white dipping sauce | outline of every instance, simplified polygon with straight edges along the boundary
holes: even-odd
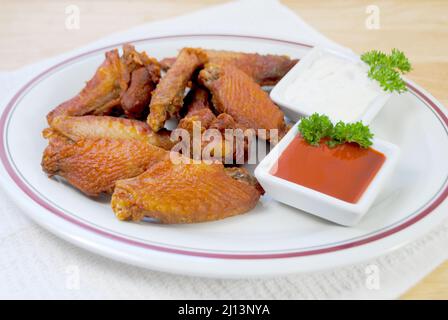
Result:
[[[384,92],[377,82],[368,77],[368,66],[360,60],[354,61],[333,55],[322,50],[317,57],[303,70],[298,74],[296,79],[292,81],[285,89],[284,96],[291,104],[295,104],[299,106],[310,114],[315,112],[328,115],[334,121],[341,120],[347,122],[352,122],[359,118],[364,112],[372,101]]]

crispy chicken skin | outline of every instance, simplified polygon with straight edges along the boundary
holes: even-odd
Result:
[[[192,133],[193,123],[195,121],[199,121],[203,129],[201,132],[209,127],[211,123],[216,117],[211,109],[210,95],[208,91],[204,88],[197,86],[191,89],[185,98],[184,107],[185,116],[179,121],[178,128],[185,129]]]
[[[113,110],[121,107],[121,98],[127,91],[131,80],[131,76],[134,71],[142,68],[146,69],[149,75],[145,82],[145,89],[154,87],[160,77],[160,68],[156,60],[148,57],[145,52],[139,53],[130,45],[123,45],[123,55],[120,57],[117,49],[105,53],[106,59],[96,71],[92,79],[88,81],[80,93],[71,99],[63,103],[50,112],[47,116],[47,120],[49,124],[56,116],[78,116],[90,114],[97,115],[106,115],[111,114]],[[135,97],[131,97],[129,93],[126,96],[125,107],[125,111],[132,115],[138,111],[141,106],[141,100],[148,102],[148,98],[144,99],[142,90],[137,90],[140,94]],[[135,84],[132,88],[134,93],[137,87],[141,88],[143,86]],[[150,91],[144,91],[147,97],[150,97]]]
[[[96,196],[102,193],[112,193],[116,180],[134,177],[142,173],[151,165],[169,156],[169,152],[156,146],[167,147],[171,144],[168,133],[163,136],[152,132],[146,123],[134,120],[102,116],[84,116],[82,117],[58,117],[54,119],[52,128],[45,129],[43,134],[45,138],[49,140],[49,144],[43,153],[42,164],[43,170],[50,176],[57,175],[63,177],[71,184],[89,196]]]
[[[183,104],[184,94],[189,81],[192,79],[194,72],[206,62],[206,57],[204,53],[201,49],[183,48],[179,54],[175,62],[158,84],[152,95],[150,106],[150,112],[147,121],[152,130],[156,132],[163,128],[166,120],[173,116],[177,116]]]
[[[152,166],[144,173],[135,178],[118,181],[112,199],[112,208],[119,220],[131,220],[138,221],[145,217],[150,217],[167,224],[202,222],[216,220],[244,213],[254,208],[261,194],[260,189],[255,185],[241,177],[249,174],[242,168],[238,178],[233,178],[236,173],[232,170],[229,175],[222,164],[187,164],[183,163],[175,164],[169,160],[159,162]]]
[[[225,113],[220,113],[217,117],[213,111],[212,112],[213,107],[210,100],[211,99],[210,94],[206,89],[198,86],[195,86],[188,94],[185,100],[185,108],[187,111],[184,117],[179,121],[178,128],[182,128],[192,132],[193,124],[194,121],[199,121],[202,128],[201,133],[206,129],[216,129],[224,133],[224,129],[237,129],[238,126],[233,117]]]
[[[218,64],[232,64],[254,79],[261,86],[275,85],[298,61],[297,59],[291,59],[287,56],[281,55],[262,55],[255,53],[247,53],[219,50],[204,50],[207,55],[208,62]],[[176,58],[166,58],[160,61],[160,64],[163,70],[168,70],[175,62]]]
[[[184,105],[180,115],[184,117],[188,114],[198,110],[205,109],[211,109],[212,107],[210,99],[210,94],[207,89],[200,86],[195,83],[192,88],[186,96],[184,100]]]
[[[194,123],[198,123],[201,129],[200,132],[203,132],[210,127],[211,124],[215,121],[216,117],[210,109],[206,108],[194,110],[190,112],[183,118],[179,121],[177,129],[183,129],[187,130],[191,135],[193,132]]]
[[[237,129],[238,127],[235,121],[230,115],[223,113],[216,116],[211,109],[210,94],[206,89],[196,85],[188,94],[185,100],[185,108],[187,111],[186,115],[180,120],[177,129],[183,129],[189,132],[191,138],[190,145],[191,149],[189,154],[193,156],[193,150],[194,144],[193,140],[195,137],[193,133],[195,126],[198,126],[198,130],[201,134],[201,151],[205,148],[210,141],[202,136],[207,129],[215,129],[219,131],[221,135],[221,147],[216,146],[216,150],[221,150],[221,161],[235,155],[236,149],[229,146],[230,141],[225,141],[225,129]]]
[[[226,113],[233,117],[239,127],[247,129],[267,129],[266,134],[258,133],[258,137],[269,140],[269,129],[279,129],[279,136],[283,135],[286,129],[283,112],[271,101],[268,95],[251,77],[232,65],[208,64],[199,74],[199,80],[203,85],[209,89],[212,94],[212,101],[216,110],[221,113]]]
[[[222,133],[225,133],[225,129],[238,129],[240,128],[233,118],[233,117],[228,114],[224,113],[220,113],[216,118],[210,125],[209,128],[212,129],[216,129]]]
[[[133,139],[88,138],[74,141],[59,134],[51,131],[45,131],[46,136],[49,140],[49,146],[45,149],[42,161],[42,166],[45,172],[50,176],[58,175],[64,178],[72,185],[87,195],[92,196],[97,196],[101,193],[112,193],[117,180],[134,177],[142,173],[152,164],[166,157],[167,151],[145,142]]]
[[[130,118],[137,119],[141,119],[149,113],[148,106],[151,99],[151,93],[155,88],[159,80],[160,71],[159,67],[154,64],[150,67],[142,67],[132,72],[129,88],[125,91],[121,98],[121,105],[126,115]]]
[[[81,117],[58,117],[53,120],[51,128],[74,141],[86,138],[134,139],[146,142],[164,149],[169,150],[173,147],[173,143],[170,139],[170,131],[166,130],[162,130],[155,134],[144,121],[106,116],[83,116]]]
[[[139,53],[130,45],[125,45],[123,48],[123,55],[126,65],[132,70],[127,89],[122,93],[120,101],[123,112],[130,118],[141,119],[148,114],[147,107],[150,101],[152,92],[155,88],[160,79],[161,75],[160,65],[156,59],[148,57],[145,52]]]
[[[262,196],[266,193],[255,177],[248,173],[246,169],[239,167],[229,167],[224,170],[226,170],[226,174],[236,180],[243,182],[254,187],[259,191]]]

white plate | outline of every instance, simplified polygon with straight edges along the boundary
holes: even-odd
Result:
[[[92,200],[66,184],[47,178],[40,166],[42,152],[46,144],[40,133],[46,126],[45,116],[49,110],[78,92],[103,59],[103,53],[113,47],[108,47],[74,57],[47,70],[25,85],[6,106],[0,120],[0,135],[1,181],[5,189],[30,217],[46,228],[75,244],[105,256],[125,262],[163,271],[204,276],[231,277],[255,277],[314,271],[364,261],[398,248],[439,224],[448,214],[447,203],[442,201],[447,197],[448,159],[448,119],[442,105],[415,84],[409,83],[409,92],[401,96],[392,98],[371,124],[378,138],[390,141],[401,148],[401,157],[396,171],[360,224],[351,228],[339,226],[286,206],[264,197],[257,207],[247,214],[215,222],[186,225],[166,225],[121,222],[116,219],[107,201]],[[198,46],[209,48],[289,55],[300,58],[310,47],[302,44],[262,38],[219,35],[192,35],[186,36],[163,37],[133,41],[137,48],[159,58],[173,55],[183,46]]]

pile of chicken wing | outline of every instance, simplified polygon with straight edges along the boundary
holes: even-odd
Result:
[[[201,130],[212,128],[222,132],[226,129],[278,129],[281,134],[287,130],[282,111],[272,102],[261,86],[274,85],[298,62],[286,56],[269,55],[189,48],[183,48],[176,57],[157,60],[127,44],[123,46],[121,57],[118,50],[107,51],[104,61],[79,94],[58,106],[47,115],[48,128],[43,131],[43,135],[48,141],[42,160],[42,168],[50,177],[59,176],[87,195],[95,197],[103,193],[112,194],[111,205],[118,219],[138,221],[147,216],[163,223],[189,223],[215,220],[244,213],[254,208],[263,192],[257,181],[242,167],[201,161],[192,163],[187,161],[173,162],[171,158],[175,141],[171,137],[171,132],[165,128],[165,122],[171,118],[178,119],[178,127],[191,132],[195,122],[200,124]],[[269,134],[259,135],[259,139],[270,140]]]

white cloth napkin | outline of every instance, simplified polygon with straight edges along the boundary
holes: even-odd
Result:
[[[147,270],[109,260],[78,248],[54,236],[30,221],[20,209],[0,189],[0,298],[64,298],[165,299],[337,299],[360,298],[396,298],[447,258],[448,234],[448,221],[426,236],[396,251],[373,261],[367,261],[363,264],[316,273],[297,275],[266,280],[222,280],[180,276]],[[160,35],[202,33],[216,33],[257,35],[323,45],[340,50],[348,50],[331,41],[306,24],[302,19],[274,0],[247,0],[220,5],[181,17],[140,26],[127,31],[104,38],[83,48],[12,72],[0,73],[0,97],[11,96],[18,87],[42,70],[72,55],[90,49],[134,39]],[[366,269],[367,265],[377,265],[379,272],[379,289],[368,289]]]

